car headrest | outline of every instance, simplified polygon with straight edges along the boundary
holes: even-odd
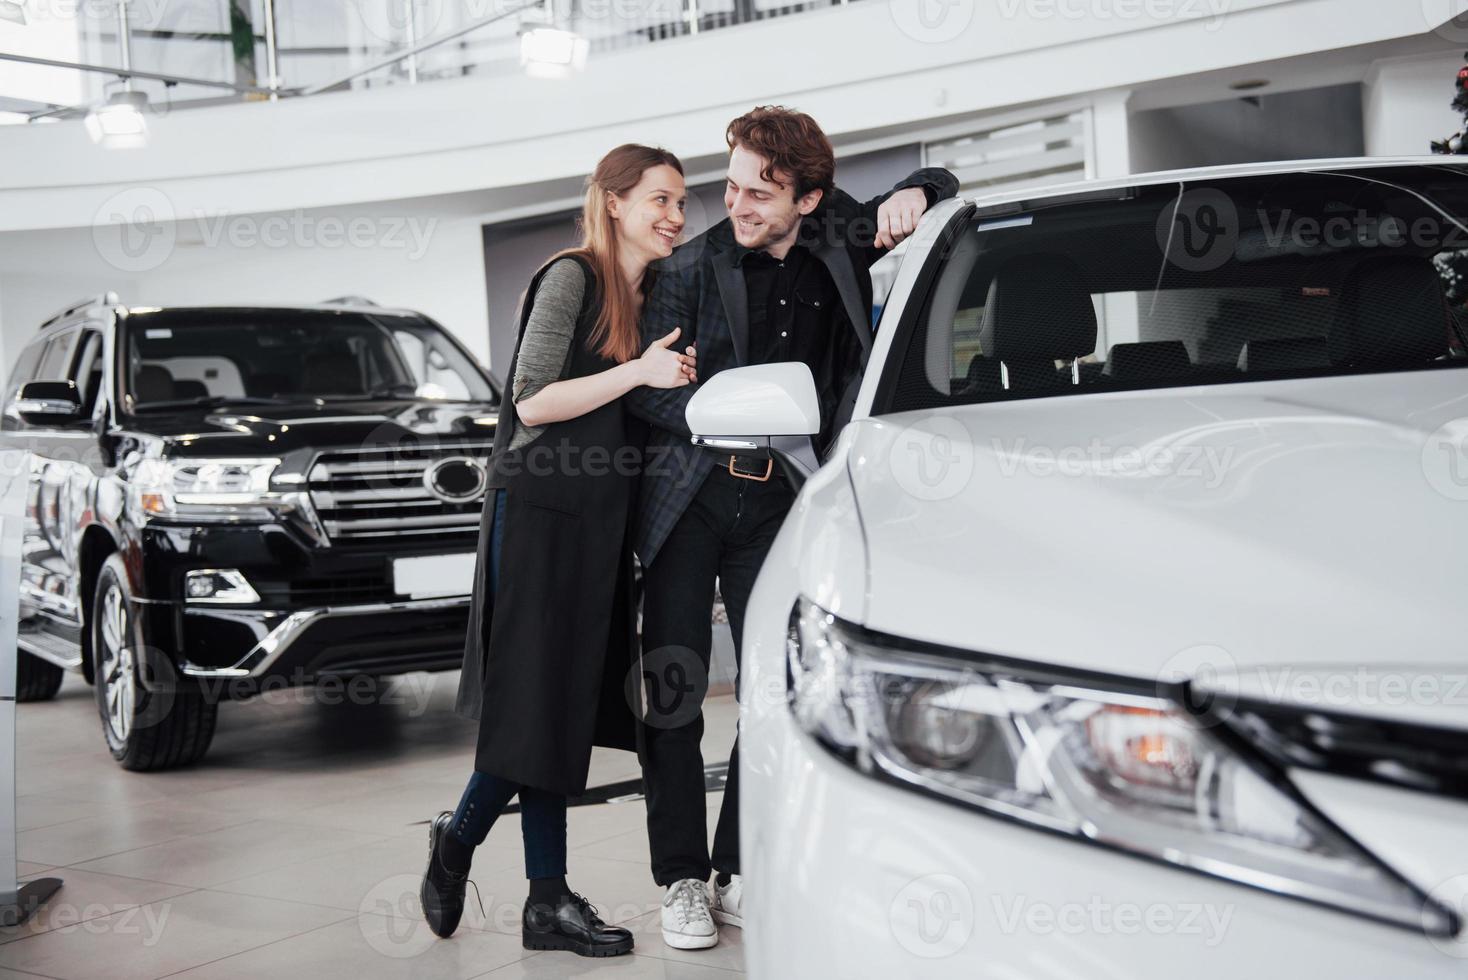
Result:
[[[1185,344],[1181,341],[1171,340],[1113,344],[1109,351],[1103,374],[1112,380],[1132,382],[1175,377],[1188,374],[1192,369],[1192,363]]]
[[[1097,334],[1097,321],[1094,306],[1078,266],[1067,258],[1051,255],[1032,255],[1013,259],[997,270],[989,286],[980,332],[980,345],[986,356],[1008,362],[1071,360],[1094,351]]]
[[[209,391],[206,385],[201,381],[184,379],[174,381],[174,398],[200,398],[209,396]]]
[[[1417,256],[1374,256],[1359,263],[1346,280],[1329,340],[1331,359],[1336,365],[1412,365],[1432,360],[1447,353],[1448,317],[1441,277],[1429,259]]]
[[[136,402],[151,402],[172,400],[175,396],[174,391],[174,377],[164,366],[145,364],[139,367],[135,376],[134,395]]]
[[[1305,370],[1331,367],[1331,359],[1328,340],[1324,337],[1301,337],[1293,338],[1249,340],[1241,348],[1236,367],[1241,371],[1267,372],[1272,371]]]

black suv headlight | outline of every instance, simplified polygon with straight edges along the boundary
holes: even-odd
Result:
[[[1030,825],[1272,891],[1444,936],[1456,933],[1457,919],[1332,825],[1269,766],[1177,702],[1120,681],[1014,665],[866,631],[802,598],[791,613],[787,655],[788,702],[798,726],[864,773]]]
[[[203,522],[218,521],[266,521],[279,519],[284,513],[305,504],[305,495],[294,491],[277,491],[270,488],[271,476],[281,460],[273,458],[179,458],[175,459],[146,459],[139,463],[129,482],[134,501],[143,517]]]

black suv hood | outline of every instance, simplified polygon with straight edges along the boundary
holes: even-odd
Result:
[[[186,409],[134,415],[131,428],[162,438],[169,446],[169,455],[276,455],[304,448],[357,448],[369,446],[402,446],[442,442],[493,442],[498,405],[491,403],[412,401],[397,400],[255,405]]]

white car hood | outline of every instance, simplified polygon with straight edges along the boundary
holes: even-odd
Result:
[[[872,418],[858,423],[847,459],[869,550],[866,626],[875,630],[987,653],[1149,679],[1207,669],[1245,674],[1253,685],[1354,664],[1378,673],[1428,671],[1465,676],[1468,625],[1468,455],[1449,456],[1468,434],[1468,426],[1439,429],[1468,413],[1468,373],[1446,370],[1032,399]],[[1468,706],[1468,686],[1457,695]]]

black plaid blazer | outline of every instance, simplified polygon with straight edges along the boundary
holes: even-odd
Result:
[[[922,186],[931,205],[955,195],[959,183],[947,169],[920,169],[886,193],[862,204],[838,189],[826,195],[817,210],[802,220],[798,241],[826,266],[843,301],[827,356],[812,368],[821,402],[822,433],[814,440],[817,453],[822,456],[849,417],[851,402],[872,341],[870,266],[886,252],[874,245],[877,209],[894,191]],[[679,350],[696,341],[700,381],[706,381],[719,371],[761,361],[750,357],[746,285],[730,220],[726,218],[655,265],[655,277],[641,317],[644,349],[676,327],[683,329],[674,346]],[[637,554],[644,565],[650,564],[710,472],[726,458],[692,445],[684,412],[697,385],[671,389],[636,388],[626,396],[628,410],[650,423],[646,461],[641,481],[634,534]]]

